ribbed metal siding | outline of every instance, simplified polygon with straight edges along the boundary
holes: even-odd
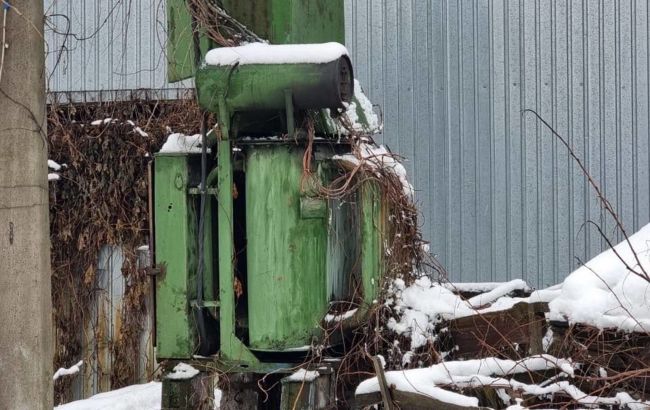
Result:
[[[445,264],[453,280],[487,281],[523,278],[538,286],[554,284],[604,245],[597,231],[584,223],[589,220],[601,224],[608,233],[613,232],[613,223],[604,217],[593,192],[560,143],[529,114],[522,117],[523,108],[535,109],[569,140],[620,215],[630,233],[650,221],[649,128],[649,9],[647,1],[589,0],[556,1],[550,0],[347,0],[346,5],[346,37],[357,76],[373,101],[382,107],[385,124],[383,141],[410,160],[407,164],[423,215],[425,236],[431,241],[431,250]]]
[[[188,83],[168,84],[166,80],[166,61],[164,44],[166,40],[166,13],[164,0],[115,0],[109,1],[45,0],[46,23],[45,36],[47,47],[46,65],[49,79],[49,92],[72,92],[72,99],[110,99],[118,93],[99,93],[108,90],[156,90],[159,97],[174,97],[176,88],[186,88]]]

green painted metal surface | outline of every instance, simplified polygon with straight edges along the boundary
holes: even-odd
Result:
[[[167,76],[168,82],[176,82],[194,76],[195,72],[195,57],[192,30],[192,21],[187,4],[187,0],[166,0],[167,8],[167,51],[166,56],[168,60],[168,69]],[[203,55],[215,45],[204,36],[200,36],[200,48]]]
[[[378,185],[374,182],[370,181],[364,181],[361,186],[361,248],[362,280],[364,295],[364,301],[368,306],[376,299],[380,286],[380,280],[382,272],[383,249],[382,244],[386,227],[387,207],[384,202]]]
[[[247,148],[245,164],[246,191],[248,346],[244,344],[235,334],[233,187],[232,140],[238,136],[240,123],[231,124],[234,112],[243,111],[259,116],[272,111],[291,119],[292,110],[331,107],[319,93],[338,89],[340,85],[330,73],[340,73],[334,62],[326,64],[254,65],[236,67],[204,67],[196,73],[197,94],[202,108],[218,114],[222,137],[216,144],[218,158],[216,170],[210,173],[210,181],[216,182],[216,207],[208,206],[207,221],[217,220],[216,229],[206,229],[206,271],[204,287],[208,304],[218,311],[220,323],[220,359],[227,363],[263,367],[249,349],[277,351],[309,345],[320,332],[319,323],[328,309],[328,298],[349,298],[350,277],[360,275],[367,306],[376,298],[382,266],[382,235],[385,229],[385,212],[378,186],[369,182],[362,184],[357,206],[318,199],[301,190],[303,148],[290,145],[261,145]],[[157,155],[155,167],[156,261],[166,265],[165,273],[158,279],[157,310],[158,354],[159,358],[189,358],[197,342],[190,305],[196,294],[197,234],[196,196],[191,194],[187,185],[189,161],[187,156]],[[274,44],[344,41],[343,0],[222,0],[228,13]],[[170,82],[195,75],[191,20],[185,0],[168,0],[169,36],[168,50]],[[318,178],[329,179],[332,172],[319,167]],[[203,54],[208,48],[208,43],[203,37],[201,47]],[[218,252],[218,258],[213,261],[213,251]],[[213,247],[214,234],[219,247]],[[291,113],[280,114],[288,107]]]
[[[303,149],[284,145],[254,147],[248,152],[246,163],[246,194],[248,286],[249,338],[251,349],[278,350],[309,345],[327,308],[326,256],[327,252],[327,218],[301,218],[300,208],[301,202],[300,181],[301,183]]]
[[[155,216],[155,234],[156,264],[163,267],[162,272],[156,279],[158,304],[156,305],[158,358],[189,358],[193,355],[196,343],[196,331],[191,316],[192,303],[195,299],[197,292],[196,273],[198,262],[197,223],[198,197],[187,195],[190,189],[189,182],[190,157],[182,155],[171,155],[157,154],[154,162],[155,196],[154,206]],[[216,308],[214,278],[214,250],[213,233],[209,226],[212,219],[212,199],[208,198],[205,221],[208,227],[205,231],[205,266],[203,287],[205,300],[210,307]]]
[[[196,295],[196,286],[193,273],[197,264],[196,229],[193,223],[194,213],[186,194],[188,179],[188,168],[187,157],[158,155],[154,161],[155,182],[155,237],[156,263],[163,267],[162,272],[156,279],[157,354],[159,358],[182,358],[191,357],[194,347],[194,330],[190,321],[189,301]]]
[[[223,6],[228,13],[258,35],[273,44],[282,44],[317,43],[333,41],[344,43],[344,13],[343,0],[222,0]],[[194,76],[195,72],[191,17],[185,0],[167,0],[168,34],[167,56],[168,60],[168,81],[173,82]],[[201,35],[201,50],[204,56],[207,50],[214,47],[205,37]]]
[[[286,106],[286,90],[291,90],[294,101],[298,108],[328,108],[336,103],[340,86],[338,82],[338,61],[333,61],[325,64],[283,64],[247,65],[234,67],[228,66],[205,66],[198,71],[196,77],[196,84],[200,107],[209,111],[218,112],[219,96],[225,95],[229,110],[233,112],[242,110],[249,111],[284,110]]]
[[[343,0],[259,0],[255,1],[223,0],[224,8],[235,18],[244,24],[261,37],[266,39],[273,44],[285,44],[316,43],[332,41],[344,43],[344,5]]]
[[[332,198],[328,200],[328,225],[327,280],[328,297],[330,301],[340,301],[349,300],[353,292],[352,277],[360,278],[360,238],[359,203],[357,193],[351,193],[342,198]],[[319,169],[322,179],[328,183],[341,176],[341,169],[331,161],[321,161]],[[331,157],[335,152],[326,152],[325,157]]]
[[[218,192],[218,200],[219,204],[217,213],[218,223],[219,273],[220,323],[220,354],[223,359],[251,364],[258,363],[257,359],[235,335],[235,306],[234,283],[234,256],[233,195],[233,173],[231,147],[231,142],[229,138],[229,121],[225,114],[225,105],[222,98],[221,103],[220,119],[225,118],[227,120],[221,120],[221,128],[224,139],[218,142],[218,172],[217,176]]]

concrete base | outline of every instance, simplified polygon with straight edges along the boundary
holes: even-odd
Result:
[[[290,377],[282,379],[281,410],[322,410],[334,408],[336,393],[336,384],[335,373],[333,369],[329,367],[324,367],[317,369],[320,375],[312,380],[295,380]]]
[[[216,383],[216,375],[202,372],[193,377],[184,379],[171,379],[167,377],[163,379],[161,404],[162,410],[211,410],[215,408],[214,403],[214,390]]]
[[[221,375],[219,382],[219,387],[222,393],[220,404],[220,410],[276,410],[280,409],[282,386],[281,380],[287,373],[272,373],[264,374],[251,372],[249,373],[236,373]]]

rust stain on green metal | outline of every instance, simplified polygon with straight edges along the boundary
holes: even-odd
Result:
[[[249,336],[251,348],[268,350],[292,348],[310,344],[312,335],[317,334],[317,327],[327,308],[327,289],[326,266],[327,244],[327,218],[301,218],[300,209],[302,165],[303,149],[285,146],[257,147],[249,152],[246,165],[246,195],[248,275]]]

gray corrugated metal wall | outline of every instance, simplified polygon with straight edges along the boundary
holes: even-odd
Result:
[[[475,0],[347,0],[346,5],[347,46],[351,50],[355,73],[374,102],[381,105],[385,122],[383,141],[409,159],[408,166],[422,211],[425,235],[431,242],[431,250],[445,264],[453,279],[467,281],[491,281],[521,277],[538,286],[556,283],[576,266],[577,260],[596,254],[603,244],[595,228],[583,225],[588,219],[603,224],[600,206],[565,149],[531,115],[521,116],[523,108],[535,109],[568,139],[618,211],[630,232],[650,220],[649,131],[649,8],[646,0]],[[604,221],[607,232],[612,232],[612,221]]]
[[[584,0],[346,0],[346,35],[356,74],[373,101],[381,105],[385,122],[384,143],[409,159],[407,166],[416,188],[427,240],[454,279],[468,281],[504,280],[520,276],[539,286],[557,282],[581,260],[598,252],[603,243],[593,228],[583,226],[587,219],[603,223],[600,207],[584,178],[558,142],[529,115],[521,117],[522,108],[536,109],[569,139],[631,231],[650,220],[649,126],[649,7],[645,0]],[[164,59],[165,17],[164,0],[127,0],[99,1],[45,0],[49,28],[45,32],[49,52],[47,59],[51,91],[76,92],[75,100],[112,99],[111,93],[101,95],[100,90],[156,89],[162,98],[173,97],[189,84],[166,84]],[[605,228],[612,231],[612,223],[605,221]]]
[[[121,90],[156,90],[155,95],[161,98],[172,98],[178,96],[178,88],[185,89],[190,83],[168,84],[166,80],[166,60],[164,52],[166,37],[166,13],[164,0],[113,0],[109,1],[45,0],[46,25],[45,34],[47,49],[46,63],[49,79],[48,85],[51,92],[72,93],[71,98],[78,100],[112,99],[119,97]]]

